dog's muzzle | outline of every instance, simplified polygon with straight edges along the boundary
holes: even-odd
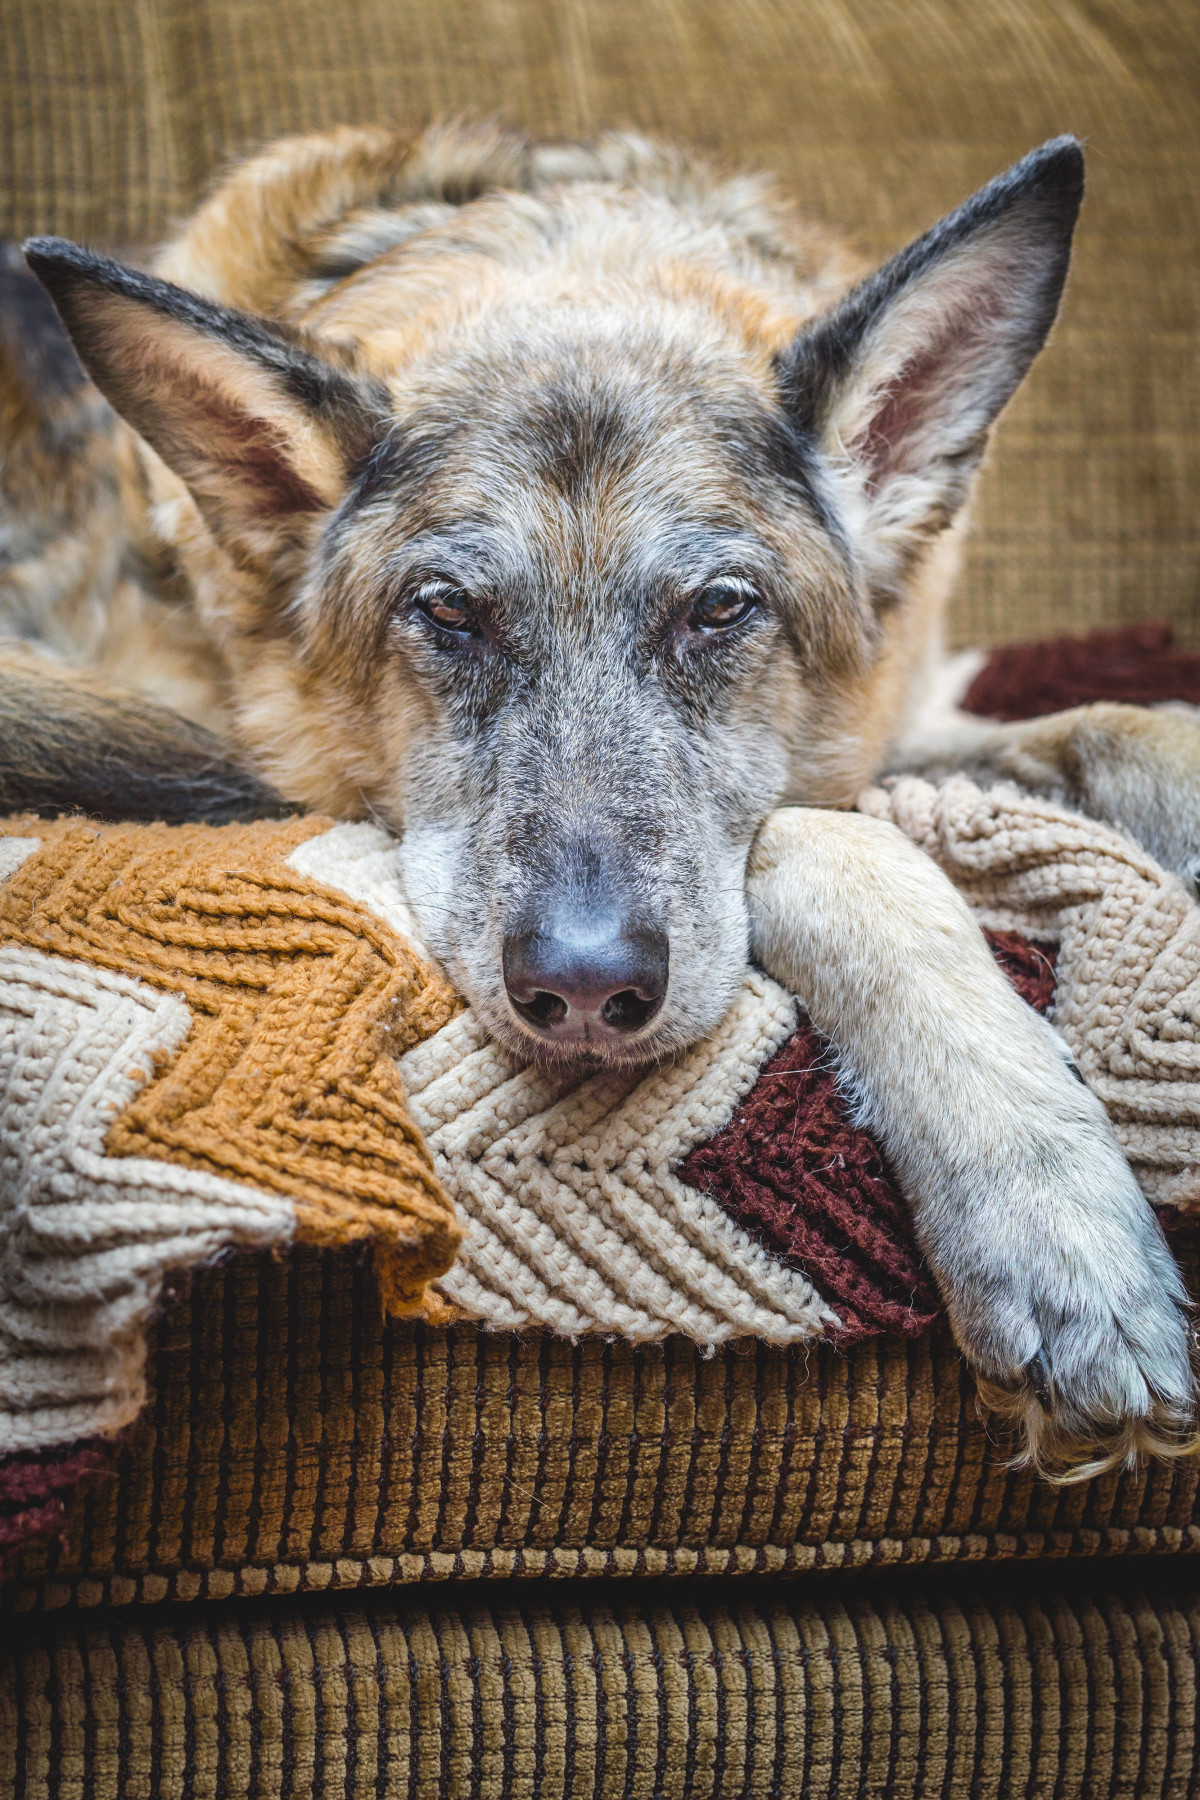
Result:
[[[626,1041],[649,1024],[661,1008],[669,979],[669,939],[662,929],[619,908],[563,907],[506,936],[503,948],[503,975],[510,1004],[524,1026],[546,1042],[582,1051]]]

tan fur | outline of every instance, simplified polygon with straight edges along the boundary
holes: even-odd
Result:
[[[357,127],[279,143],[235,171],[155,262],[157,273],[206,297],[286,321],[327,354],[382,377],[398,405],[468,325],[516,303],[598,305],[609,282],[617,305],[658,305],[685,333],[715,331],[756,365],[764,393],[771,391],[773,358],[805,319],[825,310],[864,270],[832,234],[798,217],[762,179],[722,177],[680,152],[617,134],[589,146],[531,146],[497,127],[437,128],[416,141],[406,134]],[[380,771],[368,767],[349,783],[340,749],[357,725],[342,705],[322,706],[318,688],[287,656],[265,654],[257,629],[261,597],[256,582],[215,543],[184,485],[143,445],[158,531],[187,569],[199,613],[234,665],[235,735],[273,783],[309,806],[361,816]],[[952,561],[941,547],[910,579],[915,605],[891,615],[885,644],[870,668],[826,695],[814,739],[835,737],[840,751],[833,764],[796,746],[811,773],[811,786],[792,797],[848,806],[882,759],[917,669],[928,658],[953,574]],[[551,257],[512,196],[559,175],[573,183],[569,203],[595,218],[592,254]],[[402,240],[345,279],[321,276],[322,262],[369,230]],[[455,206],[437,220],[416,196],[447,187],[469,195],[498,186],[504,191],[473,206],[467,222]],[[644,187],[640,215],[630,222],[627,189],[616,209],[604,183],[621,176]],[[748,248],[739,267],[718,229],[732,220],[744,231]],[[695,226],[685,234],[655,191],[695,209]],[[446,256],[443,238],[465,245],[462,257]],[[681,486],[704,480],[706,470],[685,473]],[[389,761],[400,747],[390,742],[381,749]]]
[[[207,298],[288,323],[328,356],[382,377],[399,406],[467,326],[516,303],[598,306],[607,282],[616,306],[657,306],[684,334],[714,332],[756,368],[764,395],[772,389],[772,360],[805,320],[823,311],[863,273],[862,263],[825,229],[801,219],[762,178],[721,176],[681,152],[616,133],[591,145],[536,146],[496,126],[437,127],[422,136],[358,126],[280,142],[238,167],[155,260],[155,272]],[[369,812],[379,767],[346,779],[346,742],[358,734],[340,691],[334,703],[323,700],[321,685],[288,656],[264,650],[260,627],[269,557],[235,559],[216,542],[187,488],[127,426],[116,424],[113,441],[122,464],[141,468],[122,490],[121,515],[141,554],[179,562],[199,627],[151,615],[99,578],[89,592],[111,592],[102,672],[158,699],[167,680],[170,702],[195,719],[221,718],[268,779],[307,806],[357,817]],[[824,690],[808,736],[793,747],[805,781],[789,798],[847,806],[880,765],[902,719],[915,680],[940,647],[940,622],[956,567],[952,533],[908,571],[909,605],[891,611],[872,661]],[[568,205],[594,219],[590,254],[550,255],[515,198],[559,178],[571,183]],[[335,499],[340,474],[327,446],[312,441],[304,468],[324,498]],[[343,279],[323,272],[345,244],[399,240]],[[467,197],[500,188],[469,212],[423,198],[444,188]],[[213,379],[241,390],[245,373],[213,351]],[[615,207],[606,183],[636,182],[641,201],[631,220],[627,187]],[[745,252],[734,258],[722,230],[733,221],[745,238]],[[682,235],[672,207],[682,200],[695,215]],[[704,481],[706,470],[683,471],[681,488]],[[300,420],[279,414],[279,431],[296,434]],[[464,245],[462,256],[446,255],[443,239]],[[178,670],[180,636],[191,679]],[[389,762],[401,745],[381,746]]]

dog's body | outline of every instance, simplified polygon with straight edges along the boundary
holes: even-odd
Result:
[[[121,533],[104,566],[63,527],[0,588],[0,627],[213,728],[288,802],[348,816],[374,815],[402,833],[407,885],[425,936],[493,1031],[539,1054],[614,1061],[657,1057],[709,1030],[726,1006],[752,944],[796,986],[841,1047],[848,1078],[898,1164],[963,1345],[986,1377],[1019,1393],[1028,1423],[1123,1451],[1187,1417],[1191,1384],[1178,1278],[1098,1107],[1071,1078],[1047,1033],[1007,995],[966,915],[884,827],[815,814],[809,887],[786,901],[825,923],[796,932],[746,909],[746,858],[763,821],[781,802],[845,808],[882,769],[970,762],[1139,825],[1146,845],[1189,878],[1200,846],[1200,736],[1185,722],[1110,707],[1008,729],[954,721],[930,742],[920,711],[955,562],[955,528],[991,424],[1040,347],[1057,309],[1082,182],[1078,148],[1063,140],[1028,158],[867,281],[826,234],[799,224],[760,182],[719,180],[688,158],[618,135],[589,146],[535,146],[484,127],[405,138],[354,130],[281,145],[233,174],[146,277],[47,239],[29,249],[92,375],[127,423],[97,422],[110,447],[97,500]],[[879,979],[879,947],[923,939],[942,954],[938,1004],[911,1005],[901,966]],[[182,801],[215,817],[254,803],[231,770],[221,806]],[[0,674],[0,705],[20,706],[26,670]]]

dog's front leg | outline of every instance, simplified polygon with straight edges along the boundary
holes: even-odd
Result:
[[[817,1027],[832,1040],[856,1119],[876,1133],[910,1202],[919,1240],[939,1282],[958,1343],[974,1367],[989,1405],[1019,1418],[1029,1459],[1045,1470],[1094,1457],[1077,1475],[1138,1454],[1178,1451],[1192,1416],[1194,1394],[1187,1298],[1161,1230],[1118,1146],[1102,1105],[1078,1079],[1054,1030],[1018,997],[997,967],[965,903],[941,871],[890,824],[856,814],[789,808],[772,815],[751,852],[748,887],[755,955],[769,973],[801,997]]]
[[[889,773],[917,773],[933,780],[952,773],[966,774],[984,786],[1001,778],[1126,830],[1161,864],[1195,890],[1200,883],[1200,714],[1116,703],[1095,703],[1025,721],[1001,724],[959,712],[919,726],[897,746],[889,761]]]

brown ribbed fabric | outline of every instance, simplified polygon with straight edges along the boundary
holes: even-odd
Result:
[[[206,1618],[124,1616],[41,1625],[0,1653],[0,1794],[7,1800],[161,1800],[178,1795],[237,1800],[326,1796],[334,1800],[740,1800],[1191,1800],[1198,1778],[1196,1721],[1200,1596],[1193,1582],[1152,1582],[1147,1589],[1039,1585],[947,1593],[849,1596],[788,1586],[715,1600],[701,1593],[603,1601],[591,1594],[469,1605],[348,1602],[338,1606],[234,1609]]]
[[[1200,442],[1195,429],[1195,340],[1199,286],[1200,31],[1185,0],[1092,0],[1086,7],[1035,0],[927,0],[917,9],[886,0],[688,0],[404,0],[0,0],[0,235],[50,230],[97,242],[135,242],[155,236],[192,204],[223,158],[276,135],[347,121],[394,120],[419,125],[447,112],[498,113],[539,133],[577,133],[622,122],[779,170],[806,210],[851,231],[871,254],[885,255],[1017,155],[1049,135],[1072,129],[1089,141],[1089,191],[1066,311],[1053,347],[1009,412],[983,492],[954,626],[960,641],[998,641],[1155,615],[1170,616],[1191,639],[1200,636]]]
[[[844,1355],[825,1345],[778,1352],[760,1344],[705,1356],[682,1337],[652,1346],[384,1322],[370,1268],[350,1251],[295,1250],[285,1262],[242,1257],[195,1280],[190,1298],[163,1316],[150,1375],[156,1391],[121,1452],[114,1475],[81,1497],[63,1546],[28,1549],[5,1604],[16,1609],[310,1591],[462,1577],[745,1573],[922,1563],[1200,1551],[1196,1458],[1062,1490],[1008,1471],[976,1412],[973,1384],[948,1336],[867,1339]],[[1176,1242],[1190,1281],[1197,1275],[1194,1235]]]

